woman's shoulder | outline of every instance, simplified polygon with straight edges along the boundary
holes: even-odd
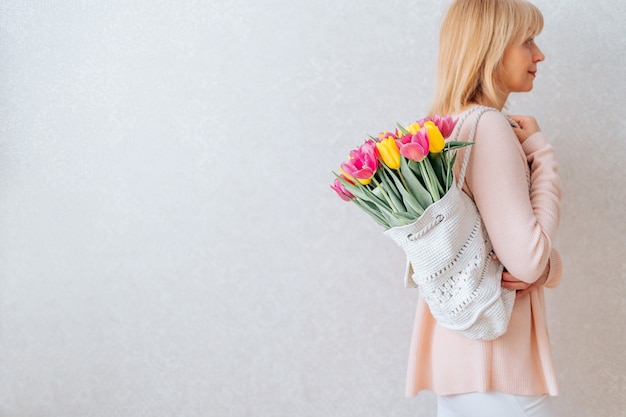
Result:
[[[510,120],[507,116],[497,109],[483,106],[476,106],[466,110],[459,115],[459,120],[463,120],[462,130],[463,130],[462,136],[469,135],[472,128],[476,128],[476,140],[480,137],[494,137],[508,136],[515,137]]]
[[[468,108],[455,115],[460,120],[461,120],[464,126],[471,125],[476,122],[481,125],[487,125],[502,128],[511,128],[511,121],[506,115],[499,110],[495,108],[477,105]]]
[[[503,128],[507,130],[511,130],[511,119],[499,110],[494,108],[488,107],[484,107],[480,106],[476,109],[481,112],[479,123],[480,124],[492,126],[496,128]]]

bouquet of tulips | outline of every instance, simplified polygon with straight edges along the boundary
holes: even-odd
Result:
[[[410,224],[420,217],[426,208],[443,197],[453,184],[452,168],[456,158],[456,153],[451,151],[470,144],[469,142],[444,142],[454,131],[456,121],[452,117],[435,115],[431,118],[423,119],[404,127],[399,124],[394,133],[386,131],[375,137],[371,137],[360,146],[349,153],[349,159],[341,164],[339,174],[335,173],[336,178],[331,186],[343,200],[353,202],[370,215],[376,221],[387,229]]]
[[[503,265],[492,257],[493,249],[476,206],[472,199],[461,190],[471,149],[465,152],[458,182],[454,179],[453,170],[458,148],[473,144],[480,115],[496,109],[479,106],[464,112],[459,121],[447,116],[434,116],[403,127],[399,125],[394,133],[386,132],[368,140],[349,154],[349,159],[341,164],[340,172],[331,186],[343,200],[354,202],[386,229],[384,233],[403,249],[407,257],[405,286],[417,286],[433,316],[441,326],[458,332],[472,339],[493,340],[506,332],[516,293],[500,288]],[[475,114],[467,143],[456,141],[460,131],[460,127],[471,114]]]

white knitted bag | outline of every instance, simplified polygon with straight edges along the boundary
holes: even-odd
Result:
[[[418,220],[409,225],[389,229],[384,232],[404,250],[413,273],[412,278],[439,325],[458,332],[471,339],[484,340],[493,340],[506,332],[515,298],[515,291],[501,288],[502,264],[492,258],[493,253],[492,246],[475,203],[462,189],[469,156],[472,146],[466,148],[459,180],[441,199],[428,207]],[[457,137],[467,116],[477,110],[471,129],[469,141],[473,143],[479,118],[485,111],[494,110],[486,107],[478,107],[467,113],[457,122],[452,138]]]

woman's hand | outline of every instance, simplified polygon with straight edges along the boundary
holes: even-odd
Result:
[[[533,134],[539,132],[540,129],[536,120],[534,117],[526,116],[512,116],[508,116],[519,124],[519,128],[512,128],[517,136],[521,144],[529,137]]]
[[[547,269],[538,280],[532,283],[528,283],[520,280],[516,278],[511,274],[507,270],[503,271],[501,281],[501,286],[504,288],[516,291],[516,297],[520,297],[528,293],[537,287],[544,285],[547,279],[549,270]],[[495,253],[492,257],[495,261],[498,259]]]
[[[516,297],[520,297],[530,292],[535,288],[544,285],[545,279],[540,279],[530,284],[523,281],[519,280],[512,275],[508,272],[504,271],[502,275],[501,284],[502,287],[512,290],[516,290]]]

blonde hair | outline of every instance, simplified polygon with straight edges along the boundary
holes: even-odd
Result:
[[[543,17],[538,8],[525,0],[456,0],[450,7],[443,22],[440,34],[439,54],[435,98],[430,114],[446,114],[458,112],[473,103],[495,106],[502,95],[499,79],[502,60],[505,50],[508,46],[539,34],[543,28]]]

